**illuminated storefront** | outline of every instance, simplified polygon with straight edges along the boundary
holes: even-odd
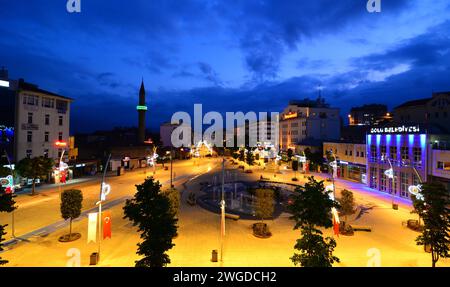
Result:
[[[367,183],[369,187],[397,196],[405,198],[410,198],[410,193],[408,190],[410,186],[416,186],[427,180],[428,174],[428,162],[431,143],[442,136],[432,134],[430,129],[425,129],[416,125],[414,126],[400,126],[377,128],[373,128],[367,136]]]

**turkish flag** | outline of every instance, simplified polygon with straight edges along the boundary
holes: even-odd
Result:
[[[66,172],[61,172],[61,178],[60,182],[65,184],[66,182]]]
[[[103,213],[102,211],[102,215],[103,233],[103,239],[110,238],[111,238],[111,212],[109,211],[104,211]]]
[[[340,226],[339,222],[336,221],[334,217],[333,218],[333,227],[334,233],[338,238],[339,236],[339,230]]]

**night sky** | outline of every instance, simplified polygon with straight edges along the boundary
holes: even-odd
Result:
[[[329,103],[340,108],[344,117],[351,106],[367,103],[385,103],[391,108],[407,100],[429,97],[433,91],[450,91],[450,0],[382,0],[382,13],[367,13],[365,0],[282,1],[278,0],[171,1],[157,0],[119,1],[81,0],[81,13],[70,14],[66,10],[66,0],[0,0],[0,66],[5,66],[13,79],[22,78],[43,88],[75,99],[72,111],[72,132],[87,132],[119,126],[137,126],[136,106],[141,79],[144,78],[149,108],[147,121],[154,130],[162,122],[169,120],[173,112],[182,111],[192,112],[194,103],[202,103],[205,111],[281,111],[291,99],[316,98],[320,87],[323,95]]]

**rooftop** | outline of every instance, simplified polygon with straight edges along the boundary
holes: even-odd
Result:
[[[19,81],[19,85],[18,89],[20,90],[33,92],[40,93],[48,95],[65,99],[71,101],[73,101],[73,99],[68,97],[57,94],[46,90],[40,89],[37,85],[25,82],[23,79],[20,79]]]

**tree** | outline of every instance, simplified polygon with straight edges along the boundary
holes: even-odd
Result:
[[[170,263],[170,259],[166,252],[174,246],[172,241],[177,233],[177,220],[171,209],[171,204],[169,199],[161,190],[161,186],[159,182],[154,180],[153,177],[149,177],[140,185],[136,185],[137,191],[133,199],[128,199],[124,207],[124,218],[131,220],[134,226],[138,226],[138,230],[141,234],[140,237],[144,241],[138,244],[138,249],[137,254],[145,257],[135,262],[137,267],[163,267]]]
[[[261,220],[262,223],[264,219],[265,218],[270,218],[273,216],[274,210],[274,190],[270,189],[267,189],[259,188],[255,190],[256,197],[255,204],[255,213],[257,218],[258,216]]]
[[[4,241],[3,236],[6,235],[6,232],[4,232],[5,228],[7,225],[0,225],[0,252],[4,250],[2,247],[2,246],[1,242]],[[3,260],[0,256],[0,265],[4,265],[8,263],[8,261],[7,260]]]
[[[233,159],[237,160],[239,158],[239,154],[235,152],[233,153],[232,154]]]
[[[300,264],[301,266],[316,267],[332,266],[333,262],[339,262],[338,258],[332,255],[334,249],[336,244],[335,240],[329,237],[324,239],[321,232],[318,227],[329,228],[333,226],[330,213],[332,207],[338,208],[339,204],[330,198],[329,193],[332,191],[326,191],[324,186],[323,181],[316,181],[313,177],[309,177],[309,181],[305,185],[304,189],[297,188],[293,203],[290,207],[292,214],[291,218],[295,221],[294,229],[301,229],[302,238],[298,239],[294,248],[300,251],[300,254],[295,253],[291,259],[295,265]]]
[[[294,248],[303,252],[299,254],[295,253],[291,259],[295,265],[299,265],[305,267],[332,267],[333,262],[339,262],[339,259],[335,256],[332,255],[335,247],[336,247],[336,241],[328,236],[325,240],[320,231],[310,227],[306,227],[301,231],[302,237],[297,242]]]
[[[82,205],[83,197],[81,190],[70,189],[72,190],[66,190],[61,193],[61,200],[60,209],[62,217],[65,220],[70,219],[70,227],[68,236],[64,236],[64,241],[71,241],[79,238],[79,235],[72,237],[72,220],[78,218],[81,214]]]
[[[292,168],[294,172],[294,176],[293,180],[297,181],[296,174],[299,168],[299,164],[298,160],[293,160],[292,163]]]
[[[345,218],[345,222],[347,222],[347,216],[354,213],[354,207],[355,205],[353,193],[350,191],[345,189],[341,191],[341,198],[339,199],[338,200],[340,204],[340,210],[342,214],[343,214]]]
[[[249,150],[248,148],[246,156],[246,161],[249,166],[252,166],[253,165],[255,160],[254,157],[253,152],[250,148]]]
[[[239,160],[243,162],[245,161],[245,151],[244,149],[240,149],[239,152]]]
[[[164,191],[164,195],[169,199],[170,203],[170,208],[172,213],[177,217],[179,212],[180,203],[181,197],[180,199],[180,194],[178,190],[174,188],[169,188]]]
[[[421,225],[421,221],[424,211],[425,205],[423,204],[423,200],[419,199],[414,195],[411,195],[411,198],[413,207],[413,211],[410,212],[418,214],[418,222],[419,228]]]
[[[16,168],[18,172],[22,177],[31,178],[32,180],[32,195],[35,195],[35,185],[36,179],[46,177],[52,170],[54,163],[52,159],[43,157],[35,157],[31,159],[29,158],[24,158],[18,162]]]
[[[421,235],[417,237],[416,241],[418,245],[430,246],[432,261],[432,267],[435,267],[440,258],[444,258],[449,257],[450,245],[450,195],[448,190],[440,183],[431,182],[422,184],[422,194],[424,199],[418,208],[424,223],[424,227]]]
[[[11,212],[16,209],[15,202],[12,194],[7,194],[0,184],[0,212]],[[0,223],[0,252],[3,251],[1,242],[4,241],[3,236],[6,235],[5,229],[7,225],[1,225]],[[0,259],[0,265],[4,265],[5,264],[9,262],[6,260],[2,260],[1,256]]]
[[[320,152],[314,152],[314,153],[308,148],[306,148],[304,152],[306,157],[310,162],[310,169],[313,170],[317,170],[318,167],[322,165],[324,161],[323,156]]]
[[[287,157],[288,159],[287,160],[288,162],[292,160],[291,159],[293,155],[293,151],[290,147],[287,151]]]

